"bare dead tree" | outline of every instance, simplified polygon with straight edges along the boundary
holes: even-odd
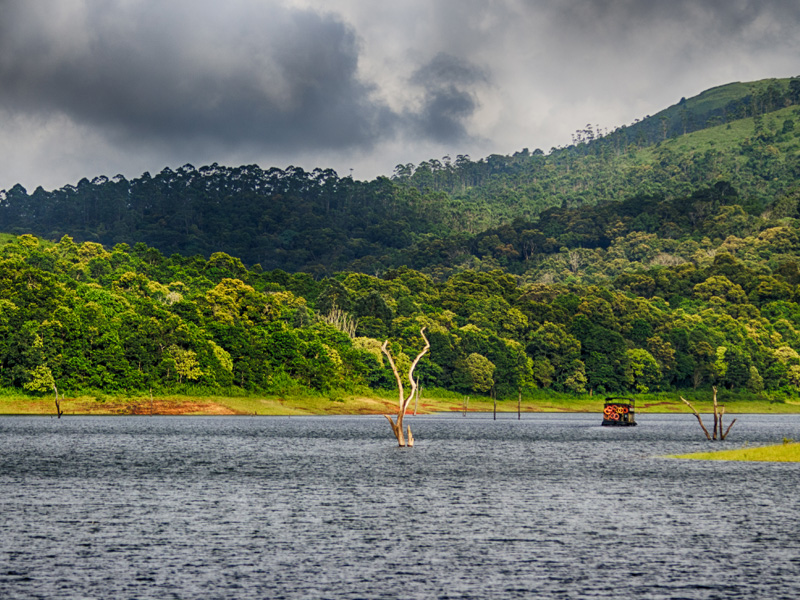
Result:
[[[323,321],[331,325],[340,331],[348,335],[351,339],[355,337],[356,330],[358,325],[358,320],[351,315],[340,308],[334,303],[330,310],[327,314],[320,314],[319,318]]]
[[[725,413],[725,406],[719,407],[717,400],[717,388],[712,386],[713,394],[713,433],[710,434],[704,424],[700,415],[693,405],[689,401],[682,397],[679,398],[692,410],[706,437],[709,441],[715,441],[719,438],[721,440],[725,440],[733,425],[737,421],[734,419],[723,433],[723,422],[722,418]]]
[[[696,390],[703,380],[703,373],[699,368],[694,371],[692,378],[693,385],[693,389]]]
[[[411,386],[411,390],[408,396],[405,396],[402,380],[393,358],[388,348],[389,340],[386,340],[382,345],[381,350],[387,357],[397,382],[399,394],[399,403],[396,423],[390,415],[384,415],[389,421],[393,432],[396,437],[400,447],[413,447],[414,439],[410,427],[407,427],[407,440],[404,435],[403,428],[403,421],[409,402],[415,395],[417,387],[417,382],[413,377],[413,372],[420,360],[430,349],[430,343],[424,334],[425,326],[420,330],[420,334],[425,342],[425,345],[412,363],[408,373],[408,378]]]
[[[573,273],[577,274],[583,262],[582,258],[577,251],[569,251],[567,254],[567,263],[570,269]]]
[[[56,385],[54,381],[53,383],[53,388],[55,392],[55,404],[57,411],[57,418],[60,419],[60,418],[63,414],[63,410],[61,410],[58,390]]]

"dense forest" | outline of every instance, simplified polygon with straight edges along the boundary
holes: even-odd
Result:
[[[48,192],[39,187],[31,193],[18,185],[0,193],[0,230],[10,233],[30,233],[55,242],[67,234],[77,241],[92,241],[105,245],[146,243],[165,254],[201,255],[207,258],[220,251],[240,258],[245,264],[321,276],[344,270],[374,273],[401,266],[446,238],[447,252],[463,255],[463,248],[477,245],[475,237],[488,229],[524,222],[526,230],[542,229],[534,224],[550,208],[572,209],[638,197],[680,199],[720,182],[728,182],[740,195],[739,203],[748,214],[761,214],[782,197],[793,194],[800,176],[800,78],[722,86],[625,128],[603,135],[588,125],[568,148],[517,152],[510,156],[493,155],[475,162],[465,155],[398,166],[392,177],[360,182],[324,169],[237,167],[187,165],[134,179],[98,177]],[[657,137],[651,128],[680,120],[680,114],[697,130],[683,135],[670,125]],[[425,261],[413,263],[424,271]],[[519,256],[530,254],[518,247]],[[487,253],[471,251],[480,258]]]
[[[717,386],[756,393],[794,393],[800,386],[800,138],[797,78],[715,90],[681,103],[705,127],[683,133],[661,121],[661,140],[616,131],[602,136],[585,132],[571,147],[472,161],[467,157],[398,167],[393,177],[361,182],[328,170],[186,167],[132,180],[102,177],[50,192],[14,187],[0,195],[0,288],[0,387],[45,391],[53,388],[114,393],[190,389],[231,393],[392,387],[395,379],[379,348],[389,338],[401,366],[421,348],[420,327],[426,327],[432,347],[417,369],[424,386],[507,397],[535,388],[575,393],[636,392]]]
[[[390,270],[379,277],[347,271],[318,281],[307,274],[245,267],[241,261],[221,252],[209,258],[166,256],[142,243],[108,249],[90,241],[78,245],[68,236],[53,245],[28,235],[10,238],[0,249],[0,386],[47,390],[52,378],[64,388],[124,391],[177,388],[188,383],[216,390],[284,391],[294,385],[314,389],[392,386],[393,378],[379,351],[382,339],[390,338],[402,364],[420,348],[419,328],[427,326],[432,348],[417,370],[426,386],[485,393],[494,388],[501,398],[532,387],[577,392],[664,390],[713,384],[734,389],[790,391],[800,386],[800,272],[796,258],[800,243],[800,221],[790,217],[750,238],[728,237],[716,251],[695,242],[693,259],[663,258],[645,263],[617,254],[606,263],[628,262],[629,268],[603,286],[582,281],[578,267],[567,282],[524,283],[509,272],[464,270],[439,281],[406,267]],[[648,253],[647,246],[626,238],[631,252]],[[728,205],[722,205],[717,215],[729,223]]]

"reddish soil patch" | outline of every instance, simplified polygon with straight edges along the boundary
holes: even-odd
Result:
[[[146,401],[141,403],[124,405],[118,408],[119,414],[144,415],[180,415],[194,413],[201,413],[205,415],[234,415],[238,413],[227,407],[218,404],[210,403],[200,403],[193,401],[178,402],[176,401],[170,402],[157,400],[152,402]]]

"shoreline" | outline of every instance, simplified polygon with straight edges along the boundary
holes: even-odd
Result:
[[[348,394],[336,394],[329,396],[195,396],[183,395],[118,397],[92,396],[67,397],[61,400],[63,415],[104,416],[189,415],[204,416],[288,416],[371,415],[397,414],[397,398],[372,395]],[[599,396],[571,397],[554,396],[523,399],[519,408],[522,413],[602,413],[604,398]],[[416,412],[421,415],[435,413],[458,412],[466,412],[493,413],[494,402],[487,398],[455,397],[420,397]],[[0,396],[0,416],[56,416],[54,397]],[[772,401],[760,399],[745,400],[738,399],[720,403],[726,406],[726,414],[800,414],[800,403]],[[640,414],[692,414],[679,399],[679,394],[648,397],[637,401],[636,412]],[[517,400],[497,401],[497,413],[516,413],[518,408]],[[711,400],[694,398],[693,402],[701,414],[713,412]],[[406,414],[415,414],[413,401]]]

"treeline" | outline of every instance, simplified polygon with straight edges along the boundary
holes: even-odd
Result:
[[[579,393],[629,392],[715,385],[735,389],[794,393],[800,384],[800,271],[796,261],[776,262],[775,256],[797,255],[798,221],[789,219],[784,226],[763,231],[748,260],[736,258],[737,242],[692,261],[625,271],[608,286],[589,285],[579,279],[562,283],[526,283],[502,270],[459,272],[439,281],[409,267],[390,270],[379,277],[347,271],[318,281],[308,275],[245,267],[240,260],[219,252],[210,258],[167,256],[143,244],[105,248],[93,242],[78,244],[68,237],[53,245],[28,235],[12,238],[0,248],[0,386],[47,392],[55,382],[61,390],[137,391],[178,389],[188,384],[228,393],[233,389],[280,393],[295,387],[322,390],[392,387],[394,379],[379,350],[383,339],[390,339],[401,369],[420,348],[419,328],[426,326],[432,347],[417,369],[424,385],[507,397],[534,387]]]
[[[472,161],[467,156],[399,167],[394,176],[362,183],[328,170],[185,167],[131,180],[101,177],[49,192],[39,188],[30,194],[19,185],[0,194],[0,227],[11,234],[0,248],[0,386],[46,392],[54,383],[64,390],[134,391],[179,389],[187,385],[211,389],[283,393],[292,387],[319,390],[392,387],[394,379],[379,348],[389,338],[401,368],[420,348],[419,328],[426,326],[432,348],[416,369],[425,386],[506,396],[534,387],[575,393],[662,390],[713,385],[760,391],[794,393],[800,385],[800,199],[799,108],[789,106],[651,144],[618,143],[606,135],[562,149]],[[776,95],[773,101],[757,100],[765,110],[788,99]],[[731,106],[724,96],[712,106]]]
[[[765,207],[739,195],[736,189],[727,182],[720,182],[684,197],[671,198],[642,196],[577,208],[552,208],[544,211],[536,221],[517,219],[509,224],[489,229],[474,236],[454,235],[421,242],[397,253],[405,264],[442,279],[462,270],[484,270],[501,269],[517,276],[523,282],[611,284],[621,274],[684,264],[707,265],[719,251],[732,254],[754,271],[763,272],[767,263],[772,270],[793,262],[800,248],[797,244],[797,221],[800,216],[800,188],[792,188]],[[785,242],[775,243],[776,238],[783,238]]]
[[[425,254],[436,248],[452,256],[452,246],[470,246],[469,252],[481,259],[488,253],[477,246],[496,233],[485,233],[525,222],[528,230],[544,231],[552,209],[568,210],[637,198],[681,199],[725,181],[739,192],[738,204],[750,215],[768,212],[777,200],[791,195],[800,177],[800,122],[800,109],[793,106],[666,140],[656,145],[640,146],[607,135],[546,154],[524,150],[511,156],[493,155],[475,162],[465,155],[413,165],[399,165],[393,177],[364,181],[338,176],[333,170],[265,169],[253,165],[233,168],[214,165],[198,168],[189,165],[134,179],[98,177],[52,191],[39,188],[30,193],[19,185],[0,193],[0,230],[17,234],[31,233],[55,242],[67,234],[78,242],[91,241],[109,246],[142,242],[165,254],[200,255],[206,258],[220,250],[266,270],[304,271],[320,277],[344,270],[377,273],[406,264],[426,269]],[[491,252],[501,263],[523,257],[527,268],[530,252],[522,241],[504,257],[496,244]],[[559,247],[586,247],[586,243],[558,240]]]
[[[531,153],[526,149],[509,156],[494,155],[475,161],[466,156],[425,161],[416,166],[412,164],[398,165],[393,176],[395,183],[426,193],[438,193],[449,196],[448,204],[459,209],[458,231],[473,233],[519,218],[532,220],[549,208],[590,206],[606,201],[618,201],[635,196],[681,197],[720,181],[727,181],[735,186],[748,203],[763,208],[795,185],[800,174],[800,108],[792,106],[762,115],[708,128],[653,144],[637,144],[620,135],[609,135],[546,153],[538,149]]]
[[[618,148],[633,144],[639,147],[650,146],[689,133],[747,118],[756,118],[786,107],[800,105],[800,76],[786,79],[770,79],[747,83],[733,83],[708,90],[693,98],[683,98],[676,104],[652,116],[648,116],[629,125],[617,128],[606,136],[602,136],[588,125],[585,130],[576,132],[574,143],[583,146],[601,137],[606,137],[603,143]]]
[[[431,216],[429,203],[418,192],[400,188],[384,177],[367,182],[339,177],[334,171],[317,169],[310,173],[298,168],[264,170],[255,165],[232,168],[213,165],[197,169],[190,164],[175,170],[167,168],[154,176],[147,173],[129,182],[124,177],[84,179],[77,184],[48,192],[40,187],[30,194],[20,185],[0,194],[0,222],[7,233],[33,233],[55,241],[67,234],[80,241],[92,241],[106,245],[142,242],[167,254],[202,255],[206,257],[221,249],[251,264],[261,264],[264,269],[278,268],[323,273],[334,267],[355,264],[365,256],[381,256],[392,249],[409,245],[413,240],[442,226]]]

